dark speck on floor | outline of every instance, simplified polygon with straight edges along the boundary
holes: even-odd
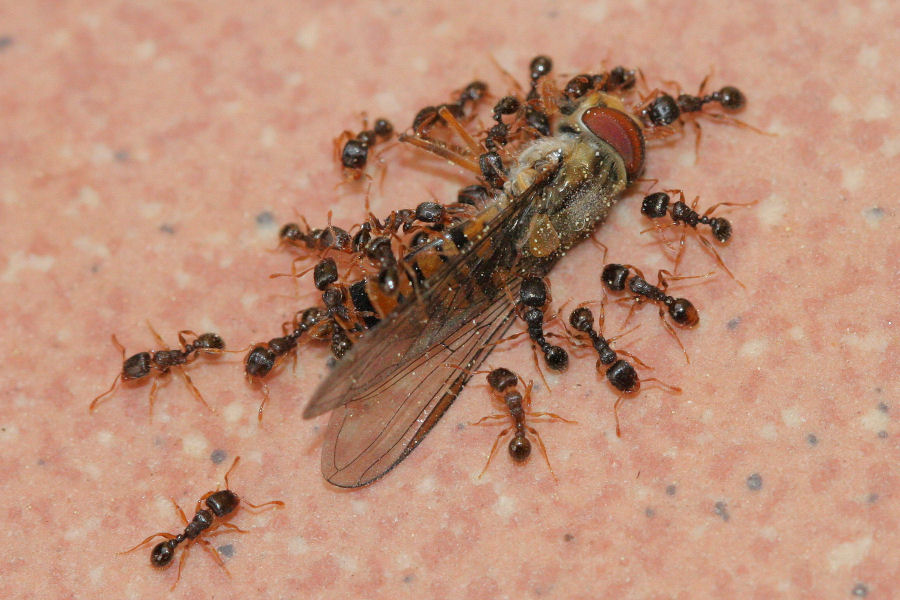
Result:
[[[575,538],[574,534],[568,533],[566,533],[563,537],[564,541],[569,542],[573,541]]]
[[[403,577],[403,582],[406,583],[410,583],[414,581],[416,577],[412,574],[408,574]]]
[[[856,597],[866,597],[868,594],[868,588],[865,584],[861,583],[857,583],[854,587],[852,591],[852,595]]]
[[[750,490],[757,491],[761,489],[763,485],[762,477],[758,473],[754,473],[748,477],[746,482],[747,486]]]
[[[223,556],[227,558],[231,558],[234,554],[234,548],[232,544],[226,544],[221,546],[217,547],[217,551]]]
[[[714,508],[715,514],[722,518],[723,521],[728,522],[730,518],[727,508],[727,506],[725,502],[720,501],[715,503]]]
[[[130,154],[126,149],[121,149],[114,152],[114,159],[119,162],[128,162],[130,159]]]
[[[215,464],[219,464],[223,462],[227,456],[227,454],[224,450],[216,449],[211,453],[210,457],[211,461]]]
[[[878,432],[878,437],[882,439],[886,439],[888,436],[888,432],[885,430],[883,430]]]
[[[671,484],[666,487],[665,491],[667,495],[672,496],[676,494],[677,489],[675,485]]]
[[[258,227],[265,228],[269,228],[275,226],[275,219],[272,213],[268,211],[264,211],[256,215],[256,222]]]
[[[165,224],[163,224],[159,226],[159,230],[164,233],[172,235],[176,231],[175,227],[169,224],[163,223]]]
[[[867,502],[870,503],[874,503],[878,500],[879,496],[877,493],[870,493],[868,497],[867,498]]]
[[[807,435],[807,439],[808,443],[813,446],[817,445],[818,441],[818,439],[816,435],[811,433]]]
[[[645,514],[648,518],[652,518],[655,516],[655,512],[653,508],[647,507],[645,510]]]
[[[886,403],[882,402],[881,401],[878,405],[879,412],[880,411],[884,413],[888,413],[889,411],[889,407]]]
[[[737,328],[741,321],[741,317],[735,317],[728,321],[726,324],[727,329],[731,330],[735,330]]]
[[[0,38],[0,51],[5,50],[13,44],[13,37],[8,35],[2,35]]]

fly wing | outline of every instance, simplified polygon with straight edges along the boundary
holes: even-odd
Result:
[[[342,487],[356,487],[368,484],[383,475],[410,453],[437,422],[466,384],[472,370],[477,369],[494,347],[492,343],[501,337],[513,322],[513,305],[506,293],[500,293],[493,300],[458,306],[458,312],[440,316],[434,315],[427,321],[412,345],[424,340],[434,340],[433,345],[411,360],[394,362],[393,358],[407,354],[411,340],[404,336],[395,336],[374,346],[365,356],[362,368],[374,373],[373,384],[354,396],[351,401],[334,409],[331,415],[322,452],[321,466],[324,477],[333,484]]]
[[[306,419],[333,410],[322,451],[322,473],[329,482],[340,487],[356,487],[368,484],[388,471],[415,448],[455,399],[468,380],[471,371],[477,369],[512,322],[513,301],[521,280],[513,271],[514,250],[506,232],[517,229],[524,194],[484,226],[483,233],[460,254],[453,257],[427,281],[427,288],[420,296],[386,318],[364,337],[322,382],[304,412]]]

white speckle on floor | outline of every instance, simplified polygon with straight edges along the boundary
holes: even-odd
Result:
[[[863,427],[868,430],[874,432],[878,432],[887,429],[890,423],[890,419],[889,414],[882,411],[874,407],[873,408],[864,413],[860,417],[860,421]]]
[[[114,434],[108,430],[102,430],[97,432],[95,438],[97,442],[101,445],[105,447],[109,447],[111,445],[115,438]]]
[[[287,547],[289,552],[295,555],[301,555],[306,554],[309,550],[309,543],[301,536],[297,535],[290,538],[288,541]]]
[[[27,254],[21,251],[15,251],[10,256],[5,269],[0,277],[0,281],[5,282],[12,282],[16,281],[19,272],[25,270],[33,270],[45,273],[49,271],[55,263],[56,259],[51,256],[47,256],[31,254]]]
[[[223,417],[227,423],[237,423],[244,417],[244,403],[239,401],[234,401],[225,406],[222,411]]]
[[[260,143],[263,148],[272,148],[276,145],[278,137],[276,129],[270,125],[266,125],[262,130],[260,136]]]
[[[870,331],[869,333],[862,335],[855,333],[847,333],[841,336],[841,343],[849,347],[868,354],[882,355],[886,351],[890,338],[885,333],[878,331]]]
[[[499,516],[504,518],[508,518],[515,514],[517,504],[514,497],[509,495],[499,495],[493,508],[495,513]]]
[[[157,49],[156,43],[152,40],[146,40],[136,45],[135,50],[135,57],[140,61],[148,61],[155,56]]]
[[[860,537],[856,540],[843,543],[833,548],[828,554],[828,561],[830,569],[833,572],[839,569],[849,569],[859,564],[866,556],[872,544],[872,535]]]
[[[756,210],[757,217],[761,224],[772,226],[783,226],[787,212],[787,204],[783,197],[779,195],[773,194],[758,204]]]
[[[770,441],[776,440],[778,436],[776,427],[772,424],[765,424],[760,428],[759,432],[760,438]]]
[[[189,433],[182,438],[183,450],[189,456],[196,458],[206,458],[209,452],[209,443],[205,436],[198,433]]]
[[[764,355],[767,351],[769,347],[768,339],[760,337],[746,341],[738,350],[738,355],[745,358],[755,358]]]
[[[852,102],[845,96],[841,94],[837,94],[829,101],[829,106],[833,111],[841,113],[849,113],[857,109]]]
[[[99,243],[90,237],[80,236],[73,241],[73,246],[77,249],[85,253],[102,258],[109,258],[111,254],[108,248],[105,244]]]
[[[788,408],[782,409],[781,414],[782,421],[787,427],[796,428],[807,422],[805,418],[798,407],[790,407]]]
[[[887,97],[883,94],[875,94],[866,101],[863,111],[863,117],[867,120],[871,121],[887,119],[893,115],[893,106]]]
[[[789,328],[787,332],[790,338],[796,341],[801,341],[807,338],[802,326],[796,325],[790,328]]]
[[[308,50],[314,49],[319,38],[319,24],[316,22],[310,22],[303,26],[297,33],[294,38],[295,43],[303,49]]]
[[[880,50],[878,46],[870,46],[866,45],[861,47],[857,55],[857,62],[861,67],[874,69],[878,66],[880,59]]]
[[[141,217],[145,219],[155,219],[162,211],[162,205],[155,202],[140,202],[138,205],[138,212]]]
[[[433,493],[436,487],[436,483],[434,477],[427,475],[420,479],[416,487],[419,492],[424,494],[428,494]]]

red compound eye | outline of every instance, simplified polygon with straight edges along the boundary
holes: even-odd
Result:
[[[582,122],[592,133],[612,146],[623,158],[629,180],[634,180],[642,171],[644,166],[645,146],[644,138],[638,125],[623,112],[607,107],[595,107],[585,111],[582,116]]]

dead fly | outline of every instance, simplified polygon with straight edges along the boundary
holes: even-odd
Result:
[[[626,188],[644,171],[646,132],[654,133],[658,120],[666,129],[649,137],[660,138],[671,134],[674,120],[651,119],[652,100],[628,104],[634,73],[620,68],[606,73],[580,76],[560,91],[546,76],[550,69],[549,59],[539,56],[527,97],[506,96],[493,107],[494,125],[478,139],[467,131],[460,116],[446,104],[432,109],[427,127],[421,123],[399,139],[454,162],[482,179],[484,191],[477,215],[440,231],[429,231],[429,239],[398,258],[395,272],[411,278],[412,292],[400,298],[395,308],[355,342],[353,347],[321,383],[303,413],[307,419],[332,411],[322,452],[322,473],[329,482],[340,487],[358,487],[377,480],[407,456],[427,435],[515,320],[515,301],[524,277],[544,277],[569,248],[591,234]],[[459,146],[448,139],[452,134],[462,140]]]

